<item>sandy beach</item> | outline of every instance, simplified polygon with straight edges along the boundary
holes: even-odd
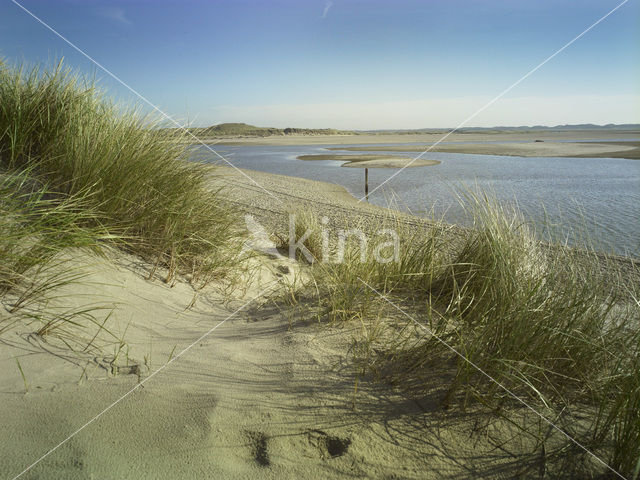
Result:
[[[211,185],[212,189],[225,188],[225,197],[244,213],[252,215],[272,233],[274,241],[283,240],[289,236],[289,214],[293,212],[307,212],[315,215],[319,218],[325,217],[328,226],[334,229],[348,228],[355,220],[375,226],[389,214],[391,210],[370,204],[363,199],[354,197],[343,187],[336,184],[250,170],[236,169],[229,167],[215,167],[215,175],[212,179]],[[431,223],[423,218],[393,211],[396,215],[412,228],[421,229],[434,227]],[[449,232],[454,240],[463,230],[458,226],[441,224],[437,226]]]
[[[16,475],[125,394],[125,398],[28,472],[23,478],[206,478],[399,478],[510,478],[523,468],[518,455],[535,447],[525,436],[497,453],[495,445],[517,433],[514,424],[496,418],[491,427],[494,437],[474,434],[474,413],[446,413],[440,407],[443,382],[434,377],[432,393],[417,399],[371,379],[361,379],[354,405],[355,372],[349,361],[350,342],[361,334],[357,324],[329,328],[284,307],[275,300],[304,273],[304,266],[283,258],[257,257],[257,269],[241,291],[226,292],[220,283],[197,294],[183,279],[170,285],[146,279],[150,266],[120,252],[112,252],[106,259],[80,254],[74,259],[87,275],[81,284],[62,288],[58,293],[66,306],[91,304],[106,309],[97,318],[109,320],[104,329],[92,324],[76,326],[75,334],[95,338],[89,350],[71,352],[64,343],[64,337],[38,337],[28,322],[5,334],[0,345],[3,473]],[[331,225],[348,225],[350,214],[377,222],[385,210],[357,201],[341,187],[321,182],[220,167],[210,187],[227,186],[227,199],[265,225],[276,236],[286,234],[287,212],[307,209],[328,217]],[[428,226],[422,219],[406,216],[418,229]],[[460,230],[450,226],[452,239]]]
[[[449,144],[429,145],[430,144],[416,145],[385,146],[351,147],[331,147],[330,150],[367,151],[395,151],[420,153],[426,151],[473,154],[531,157],[608,157],[612,155],[622,158],[639,158],[638,153],[639,149],[635,144],[627,145],[620,143],[611,143],[607,144],[570,142],[563,143],[541,142],[527,143],[496,143],[488,144],[474,143],[453,145]]]
[[[494,141],[498,142],[519,141],[525,142],[539,140],[551,142],[559,140],[577,142],[588,140],[599,140],[611,142],[626,140],[637,140],[640,134],[637,130],[623,131],[604,130],[539,131],[509,132],[505,131],[485,132],[471,132],[447,134],[443,132],[425,133],[383,133],[373,134],[363,133],[355,135],[295,135],[260,137],[231,138],[227,137],[211,138],[202,138],[205,142],[210,141],[225,145],[240,145],[244,144],[267,145],[295,145],[299,144],[314,145],[350,145],[383,143],[435,143],[447,135],[445,142],[475,142]]]
[[[437,478],[461,476],[501,468],[509,471],[518,468],[511,456],[533,445],[518,443],[509,448],[509,454],[492,455],[493,441],[473,436],[466,416],[443,413],[438,404],[443,393],[435,382],[432,394],[417,401],[388,386],[361,379],[354,399],[355,372],[348,356],[351,340],[361,335],[357,325],[330,328],[291,313],[274,300],[300,275],[300,266],[285,259],[256,258],[258,268],[242,291],[225,292],[222,285],[213,285],[198,294],[182,279],[170,284],[146,279],[150,266],[115,250],[104,258],[76,253],[73,260],[86,273],[81,285],[64,286],[57,293],[63,307],[91,304],[104,310],[94,323],[81,324],[45,338],[33,333],[39,322],[24,322],[4,335],[0,347],[0,384],[2,473],[12,478],[105,410],[111,408],[28,472],[21,478],[242,478],[397,478]],[[263,174],[253,177],[282,195],[305,191],[305,202],[355,208],[364,213],[381,213],[378,209],[355,201],[336,186]],[[247,207],[247,211],[262,216],[272,208],[283,214],[288,207],[265,204],[262,191],[254,196],[262,208]],[[64,340],[72,335],[93,339],[90,349],[71,351]],[[245,196],[236,172],[228,171],[225,182],[239,181],[232,191]],[[513,429],[501,420],[494,425],[505,436]]]

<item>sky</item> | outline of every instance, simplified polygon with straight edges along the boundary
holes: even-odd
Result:
[[[489,102],[619,4],[623,0],[268,0],[126,0],[15,0],[155,106],[182,124],[204,126],[226,122],[244,122],[261,126],[358,129],[442,128],[468,126],[640,123],[640,0],[630,0],[487,108]],[[120,103],[145,103],[10,0],[0,0],[0,58],[10,64],[22,63],[50,67],[63,57],[65,64],[98,81],[99,85]]]

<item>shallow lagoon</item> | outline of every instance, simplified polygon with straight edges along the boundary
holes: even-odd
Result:
[[[551,225],[551,232],[548,228],[540,235],[552,235],[556,238],[567,238],[571,244],[580,244],[583,238],[590,238],[599,250],[640,256],[640,161],[609,158],[516,157],[430,152],[422,157],[442,161],[439,165],[405,169],[370,195],[369,201],[374,204],[387,206],[391,200],[398,207],[422,216],[429,212],[451,223],[470,225],[470,220],[458,202],[456,192],[470,187],[492,192],[499,201],[514,203],[524,212],[527,218],[539,224]],[[344,153],[339,150],[328,152],[324,146],[211,146],[236,167],[330,182],[344,186],[354,197],[361,198],[364,194],[364,172],[360,169],[341,168],[341,161],[302,161],[295,158],[300,155],[331,153]],[[369,169],[370,191],[389,178],[398,169]],[[218,157],[201,145],[194,148],[194,159],[207,162],[225,164]],[[396,154],[412,157],[417,155],[399,152]]]

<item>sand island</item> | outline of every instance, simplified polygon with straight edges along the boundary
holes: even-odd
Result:
[[[368,155],[364,154],[360,155],[316,154],[314,155],[303,155],[296,157],[300,160],[309,161],[325,160],[344,161],[341,167],[360,168],[389,168],[418,167],[438,165],[441,161],[420,158],[415,160],[411,157],[407,157],[395,155]]]

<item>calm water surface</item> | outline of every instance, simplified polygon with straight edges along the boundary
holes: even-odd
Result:
[[[456,193],[468,188],[490,191],[501,202],[516,204],[530,221],[548,226],[539,235],[565,239],[574,244],[579,244],[587,237],[598,249],[628,255],[640,256],[640,161],[608,158],[513,157],[430,152],[423,157],[442,161],[441,165],[405,169],[370,196],[370,203],[387,206],[391,198],[396,204],[396,208],[408,210],[419,215],[433,214],[451,223],[470,225],[470,219],[458,202]],[[344,186],[354,197],[361,198],[364,194],[363,169],[339,167],[344,162],[328,161],[301,161],[296,159],[297,155],[322,153],[353,154],[357,152],[326,151],[325,146],[216,146],[212,147],[237,167],[334,183]],[[398,169],[369,169],[370,190],[390,177]],[[220,160],[203,146],[194,147],[194,159],[217,164]],[[386,152],[412,158],[417,154]]]

